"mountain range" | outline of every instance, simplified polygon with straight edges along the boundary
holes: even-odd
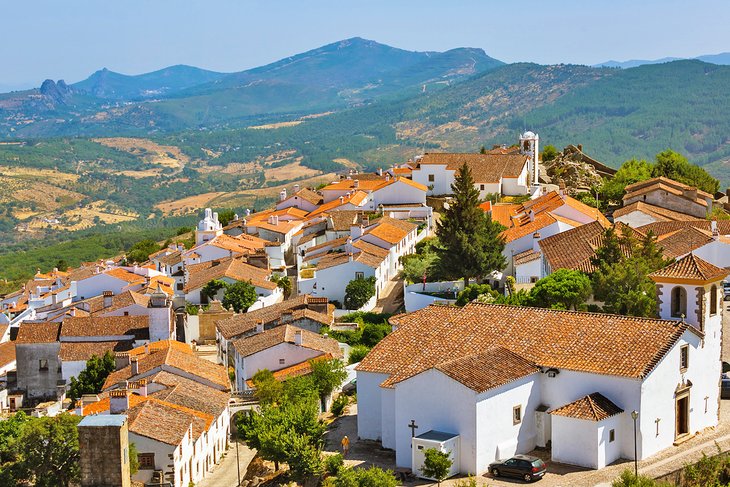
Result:
[[[617,61],[612,60],[594,65],[596,67],[608,67],[625,69],[650,64],[658,64],[681,60],[685,60],[689,58],[672,57],[665,57],[660,59],[650,60],[639,60]],[[697,56],[689,59],[693,59],[709,63],[721,65],[730,65],[730,52],[725,52],[723,53]]]

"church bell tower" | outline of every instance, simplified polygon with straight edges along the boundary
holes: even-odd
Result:
[[[520,153],[529,156],[528,169],[529,178],[532,185],[536,185],[539,181],[539,135],[529,131],[522,133],[519,140]]]

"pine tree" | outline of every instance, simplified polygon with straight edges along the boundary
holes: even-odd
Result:
[[[495,270],[500,270],[507,266],[503,254],[504,242],[500,234],[503,228],[499,223],[495,222],[479,208],[479,193],[475,187],[470,169],[464,164],[457,172],[454,182],[451,186],[454,197],[438,222],[436,231],[441,245],[436,251],[439,257],[440,271],[444,277],[455,279],[464,278],[466,285],[470,278],[480,278]]]

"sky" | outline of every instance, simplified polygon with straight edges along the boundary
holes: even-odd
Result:
[[[306,0],[126,0],[113,2],[94,0],[4,0],[0,15],[0,91],[38,86],[46,78],[78,82],[102,67],[127,74],[138,74],[181,63],[222,72],[242,71],[339,40],[359,36],[403,49],[441,51],[458,47],[482,47],[488,55],[507,62],[528,61],[544,64],[562,63],[595,64],[608,60],[653,59],[670,56],[687,57],[730,51],[730,11],[725,0],[493,0]]]

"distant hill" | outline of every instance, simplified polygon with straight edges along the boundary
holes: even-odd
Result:
[[[619,61],[611,60],[593,66],[596,67],[606,67],[627,69],[649,64],[658,64],[681,60],[685,60],[688,58],[670,57],[665,57],[660,59],[650,60],[637,60]],[[724,53],[698,56],[692,59],[698,60],[709,63],[721,65],[730,65],[730,53],[726,52]]]
[[[149,73],[131,76],[113,72],[105,68],[94,73],[87,79],[71,85],[73,89],[89,94],[102,99],[115,100],[135,100],[170,96],[182,90],[213,81],[225,76],[224,74],[184,65],[176,65]]]
[[[225,75],[186,66],[177,66],[139,76],[126,76],[106,70],[97,71],[88,79],[74,85],[60,98],[36,90],[0,95],[0,137],[42,137],[62,135],[146,134],[150,131],[177,131],[186,129],[246,124],[251,117],[293,113],[305,114],[356,106],[383,97],[394,99],[406,97],[425,89],[437,89],[505,64],[488,56],[480,49],[461,48],[442,53],[405,51],[359,37],[338,42],[254,69]],[[154,99],[154,103],[145,102],[147,98]]]

